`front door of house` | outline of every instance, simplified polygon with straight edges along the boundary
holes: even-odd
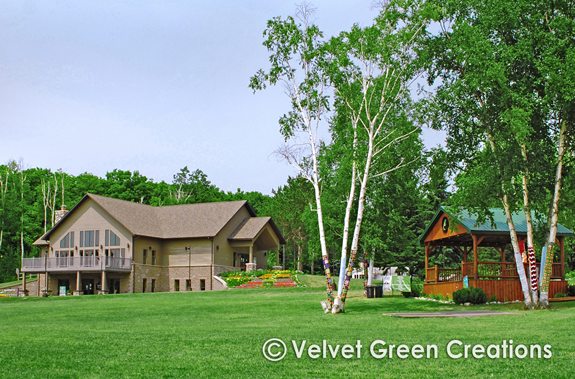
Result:
[[[246,263],[249,263],[249,254],[239,254],[240,260],[240,269],[244,271],[246,270]]]
[[[94,280],[92,279],[83,279],[82,282],[82,286],[83,292],[85,295],[94,294]]]

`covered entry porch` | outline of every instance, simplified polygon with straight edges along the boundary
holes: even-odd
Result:
[[[469,286],[483,289],[490,299],[493,295],[500,301],[523,300],[523,295],[515,261],[506,260],[506,252],[513,256],[509,231],[507,227],[505,215],[502,209],[491,209],[493,216],[493,224],[489,221],[479,224],[477,219],[465,211],[458,212],[458,218],[454,218],[448,208],[441,207],[438,211],[420,239],[420,243],[425,246],[425,268],[426,276],[424,286],[424,293],[446,296],[451,296],[453,292],[464,287],[463,278],[467,277]],[[549,292],[550,299],[557,293],[566,291],[564,251],[565,237],[572,236],[572,232],[559,224]],[[429,265],[429,259],[438,247],[451,247],[457,249],[462,259],[459,267],[442,267]],[[526,238],[526,224],[523,212],[512,215],[519,240],[524,242]],[[493,249],[500,258],[496,261],[480,260],[480,250],[485,248]],[[525,273],[529,273],[529,264],[524,260]],[[537,269],[539,274],[540,263],[537,262]]]
[[[270,217],[253,217],[245,220],[240,224],[228,238],[231,247],[237,249],[238,253],[234,252],[234,266],[240,265],[240,268],[249,272],[254,271],[260,268],[264,269],[267,268],[267,251],[272,250],[277,250],[275,267],[280,268],[279,263],[279,255],[280,247],[286,243],[286,242],[278,228]]]

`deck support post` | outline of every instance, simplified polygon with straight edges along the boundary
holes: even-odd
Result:
[[[26,283],[26,274],[24,271],[22,274],[23,279],[22,284],[22,295],[23,297],[27,296],[28,290],[27,292]]]
[[[439,283],[439,269],[438,265],[435,265],[435,282],[436,284]]]
[[[102,294],[106,294],[107,293],[106,286],[106,271],[104,270],[102,271],[101,282],[101,289],[100,293]]]
[[[465,263],[467,262],[463,261],[461,263],[461,275],[462,281],[464,277],[465,279],[466,274],[466,270]]]
[[[79,271],[77,271],[76,286],[76,290],[74,294],[72,295],[81,295],[81,272]]]

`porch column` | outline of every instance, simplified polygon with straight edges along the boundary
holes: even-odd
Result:
[[[253,245],[250,245],[249,248],[249,261],[246,265],[246,272],[251,272],[256,270],[256,264],[254,264],[253,259]]]
[[[277,248],[276,261],[276,266],[279,266],[279,256],[280,252],[280,248],[279,244]]]
[[[565,270],[564,251],[564,237],[559,237],[560,254],[561,272],[561,280],[565,281]]]
[[[473,243],[474,259],[474,279],[477,280],[478,278],[478,249],[477,236],[472,234]]]
[[[80,295],[81,287],[81,272],[79,271],[77,271],[76,286],[76,293],[73,295]]]
[[[102,271],[101,284],[101,292],[102,294],[106,294],[106,271],[104,270]]]

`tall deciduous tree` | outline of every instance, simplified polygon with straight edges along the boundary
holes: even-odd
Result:
[[[441,10],[440,24],[443,28],[438,35],[430,39],[429,46],[432,53],[430,82],[439,77],[443,80],[435,96],[436,114],[436,126],[449,130],[449,147],[468,157],[463,168],[496,184],[492,194],[499,199],[505,211],[526,305],[531,306],[530,288],[527,284],[514,225],[510,215],[514,210],[523,208],[527,219],[531,219],[532,204],[541,209],[541,203],[549,204],[549,236],[546,249],[552,251],[556,233],[563,161],[567,142],[566,134],[572,127],[574,77],[570,70],[564,70],[575,62],[573,31],[572,2],[471,0],[464,2],[428,2]],[[555,177],[545,184],[546,196],[531,190],[539,179],[549,177],[547,165],[534,165],[529,161],[543,157],[548,161],[555,162]],[[546,306],[548,276],[542,275],[540,306]],[[529,229],[528,250],[534,247],[532,224]],[[473,185],[474,179],[467,177],[466,184]],[[555,150],[545,150],[550,145],[555,145]],[[547,261],[549,270],[552,257]]]
[[[313,185],[314,191],[321,249],[326,275],[326,284],[329,306],[333,303],[328,253],[325,241],[319,170],[320,128],[328,110],[328,95],[326,91],[327,80],[322,65],[323,56],[321,51],[323,34],[311,20],[314,10],[310,5],[304,3],[298,7],[297,15],[299,23],[291,16],[283,20],[279,17],[270,20],[264,33],[265,39],[264,44],[270,53],[271,68],[267,72],[260,70],[251,79],[250,86],[254,91],[266,89],[266,85],[283,83],[291,103],[291,111],[280,118],[280,131],[285,138],[286,144],[276,152],[282,157]]]

